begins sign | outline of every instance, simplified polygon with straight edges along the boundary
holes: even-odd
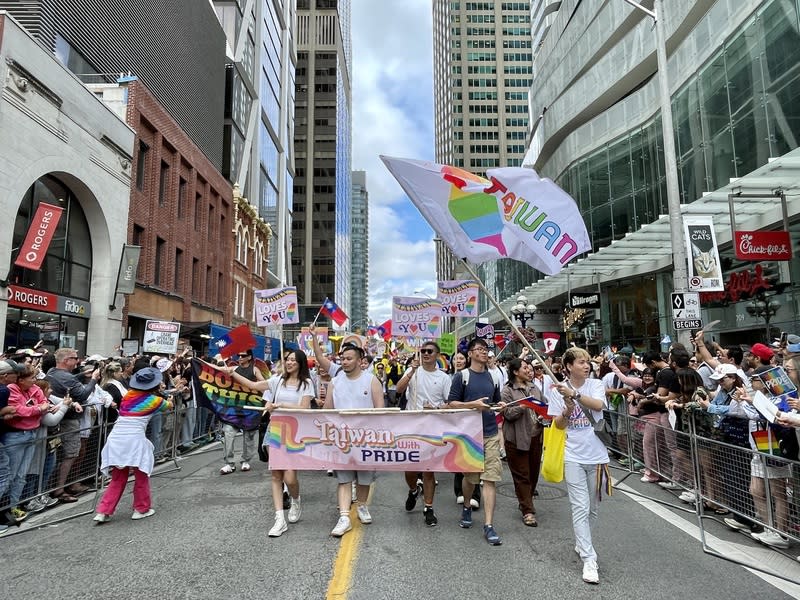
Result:
[[[734,246],[736,258],[743,260],[756,261],[768,260],[781,261],[789,261],[792,257],[790,233],[786,231],[734,231]]]

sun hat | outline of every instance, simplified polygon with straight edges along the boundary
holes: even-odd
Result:
[[[138,390],[150,390],[156,388],[163,380],[162,375],[158,368],[151,367],[147,367],[138,371],[131,376],[129,387]]]

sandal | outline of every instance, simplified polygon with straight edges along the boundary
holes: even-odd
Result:
[[[60,502],[65,503],[74,503],[78,501],[78,498],[66,492],[61,492],[60,494],[52,493],[51,496],[55,498]]]
[[[533,527],[537,527],[538,523],[534,515],[532,514],[527,514],[522,517],[523,522],[526,526]]]

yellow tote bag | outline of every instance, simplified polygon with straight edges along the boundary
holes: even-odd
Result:
[[[564,464],[566,437],[566,429],[558,429],[554,424],[544,429],[543,446],[544,444],[541,472],[542,477],[549,482],[558,483],[562,481],[564,476]]]

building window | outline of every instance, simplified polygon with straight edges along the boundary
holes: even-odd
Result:
[[[155,256],[154,275],[153,281],[154,285],[159,286],[162,284],[163,278],[162,272],[166,266],[164,263],[164,256],[166,241],[157,237],[156,240]]]
[[[199,269],[199,260],[196,258],[192,258],[192,272],[191,293],[193,298],[197,298],[200,272]]]
[[[133,224],[132,244],[136,246],[143,246],[144,238],[144,227],[140,226],[141,225]]]
[[[178,198],[177,215],[178,219],[183,219],[186,206],[187,192],[187,182],[183,177],[179,178]]]
[[[173,286],[174,292],[181,294],[183,291],[183,250],[176,248],[175,255],[175,265]]]
[[[168,163],[164,161],[161,161],[159,185],[159,191],[158,202],[160,207],[164,207],[166,203],[166,198],[168,193],[169,177],[169,172],[170,168]]]
[[[215,281],[212,275],[212,266],[206,266],[206,287],[205,294],[206,304],[210,306],[214,305],[215,301],[213,291]]]
[[[143,191],[145,181],[147,157],[149,149],[148,145],[140,140],[139,145],[139,150],[137,160],[136,187],[138,191]]]
[[[194,208],[194,230],[198,232],[200,228],[201,216],[200,208],[202,205],[203,198],[201,193],[196,193],[195,203]]]

